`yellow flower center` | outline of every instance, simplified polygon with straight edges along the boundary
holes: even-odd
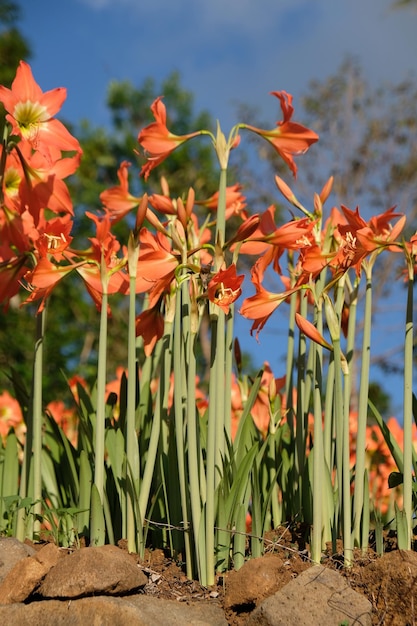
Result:
[[[21,181],[21,177],[18,171],[14,168],[8,168],[5,173],[5,178],[4,182],[6,195],[13,197],[18,193],[19,187]]]
[[[50,116],[45,106],[40,105],[38,102],[33,102],[28,100],[25,102],[20,102],[16,104],[13,115],[18,124],[23,137],[27,139],[31,139],[35,138],[39,128],[39,124],[48,120]]]

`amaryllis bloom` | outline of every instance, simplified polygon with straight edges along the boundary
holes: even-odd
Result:
[[[72,238],[70,234],[73,225],[70,214],[64,216],[48,220],[44,220],[44,224],[38,228],[38,239],[33,243],[41,258],[48,255],[53,256],[56,261],[62,260],[63,252],[71,245]]]
[[[26,265],[26,255],[12,256],[6,260],[2,260],[0,253],[0,305],[7,309],[7,308],[12,297],[18,293],[21,286],[21,280],[27,270]]]
[[[155,121],[140,131],[138,138],[138,142],[142,147],[147,158],[147,163],[141,168],[141,175],[147,180],[151,171],[161,163],[179,146],[191,138],[201,134],[201,131],[179,136],[174,134],[169,131],[166,125],[166,108],[162,101],[162,95],[152,103],[151,108]]]
[[[256,426],[261,433],[263,437],[266,437],[271,423],[271,407],[277,394],[285,387],[285,376],[280,378],[275,378],[268,362],[264,362],[263,367],[264,369],[260,387],[256,398],[251,410],[251,414]]]
[[[294,274],[297,278],[296,285],[300,286],[307,283],[312,279],[318,277],[321,272],[331,261],[335,255],[335,252],[327,253],[324,252],[322,246],[314,243],[311,246],[303,248],[300,252],[299,260],[298,260]]]
[[[144,343],[144,351],[146,356],[150,356],[158,340],[163,336],[164,326],[164,319],[160,311],[159,305],[145,310],[136,317],[136,336],[142,336]]]
[[[240,245],[240,253],[252,255],[262,256],[265,269],[270,263],[276,272],[281,274],[280,259],[284,252],[288,250],[300,251],[311,246],[314,241],[313,231],[317,223],[309,218],[296,219],[277,227],[274,220],[274,214],[275,208],[272,204],[260,217],[257,226]],[[243,224],[240,230],[243,229]]]
[[[129,192],[128,170],[132,163],[123,160],[118,170],[119,185],[110,188],[104,191],[100,195],[100,199],[110,217],[112,223],[115,223],[119,221],[132,210],[136,207],[140,205],[142,201],[142,197],[136,197]]]
[[[6,119],[12,126],[12,132],[30,143],[33,149],[38,151],[54,160],[59,157],[61,151],[70,151],[83,152],[77,139],[72,136],[62,123],[53,118],[61,108],[66,96],[66,88],[57,88],[44,93],[34,79],[30,66],[21,60],[15,78],[10,89],[0,85],[0,100],[7,112]]]
[[[395,206],[384,212],[371,218],[364,228],[359,229],[356,234],[365,249],[371,252],[381,247],[386,247],[392,251],[400,251],[401,249],[396,243],[404,227],[406,220],[406,216],[399,213],[395,213]]]
[[[292,288],[281,293],[274,293],[265,289],[261,284],[263,273],[263,269],[258,260],[253,267],[251,271],[251,278],[252,282],[255,286],[256,294],[245,299],[240,310],[240,314],[245,318],[254,320],[253,324],[250,331],[252,335],[256,329],[256,339],[258,340],[259,333],[265,325],[267,321],[272,314],[291,294],[296,292],[299,288]]]
[[[40,211],[46,207],[55,213],[66,213],[73,214],[72,201],[67,186],[63,180],[76,172],[80,162],[81,155],[77,153],[71,157],[58,158],[52,162],[50,158],[38,151],[33,152],[31,147],[28,143],[23,141],[13,153],[18,153],[24,172],[24,176],[19,191],[22,206],[27,206],[37,225]]]
[[[161,194],[152,194],[149,198],[149,202],[154,209],[159,212],[168,215],[176,215],[177,211],[175,204],[172,198],[168,196]]]
[[[227,315],[229,312],[231,304],[238,299],[242,292],[241,289],[241,285],[244,279],[244,275],[236,275],[236,267],[233,263],[227,269],[218,271],[211,279],[208,284],[207,294],[210,301],[219,306]]]
[[[11,428],[17,429],[19,426],[24,424],[22,412],[18,401],[12,397],[8,391],[3,391],[0,395],[0,437],[4,440]]]
[[[271,92],[271,94],[277,97],[280,101],[283,116],[283,120],[277,123],[277,127],[271,130],[264,130],[248,125],[241,125],[245,128],[252,131],[261,136],[271,143],[277,152],[290,168],[295,177],[297,173],[297,167],[294,161],[293,156],[305,153],[312,144],[318,141],[318,135],[313,131],[297,123],[291,121],[294,110],[292,103],[293,96],[284,91],[278,92]]]
[[[147,292],[149,295],[149,306],[154,307],[164,292],[169,292],[171,283],[175,276],[176,270],[181,261],[181,253],[172,247],[172,241],[160,231],[153,235],[147,228],[142,228],[139,235],[140,245],[140,250],[137,267],[136,280],[136,293],[142,293]],[[174,224],[177,229],[181,230],[182,226],[177,219]],[[184,231],[179,237],[184,238]]]
[[[67,407],[62,400],[55,400],[48,403],[46,410],[60,427],[63,431],[70,442],[76,447],[78,438],[78,416],[76,407]]]
[[[366,257],[379,252],[386,248],[395,251],[401,250],[396,241],[404,227],[406,217],[401,214],[396,214],[393,207],[383,213],[372,217],[367,223],[361,216],[357,207],[355,211],[343,206],[341,207],[346,223],[337,225],[334,236],[338,244],[338,251],[331,263],[332,267],[338,272],[346,271],[351,267],[356,270],[356,274],[360,276],[362,264]],[[399,218],[393,226],[392,220]]]
[[[25,282],[31,292],[29,296],[25,301],[24,304],[36,301],[41,300],[38,312],[43,311],[47,299],[51,294],[56,285],[67,275],[84,262],[78,264],[58,265],[50,261],[47,257],[43,257],[39,261],[34,269],[26,273],[24,277]]]
[[[83,280],[87,290],[93,300],[97,310],[101,310],[103,294],[102,270],[98,264],[94,263],[84,263],[77,264],[76,270]],[[108,294],[122,293],[125,294],[128,289],[128,281],[126,275],[122,272],[125,262],[123,258],[106,266],[107,279],[106,290]],[[111,314],[110,306],[107,307],[108,315]]]
[[[315,326],[308,320],[302,316],[298,313],[295,313],[295,321],[298,327],[304,335],[309,338],[316,343],[326,348],[331,351],[333,351],[333,346],[328,342],[325,339],[319,332]]]
[[[246,206],[246,197],[241,193],[242,187],[239,183],[226,188],[226,207],[225,218],[228,219],[233,215],[237,215],[246,221],[249,217],[246,211],[244,210]],[[196,201],[195,204],[205,206],[205,207],[213,210],[217,210],[219,198],[219,191],[217,191],[211,196],[205,200]]]

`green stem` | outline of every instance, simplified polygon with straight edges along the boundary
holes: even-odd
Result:
[[[137,364],[136,353],[136,300],[135,287],[136,280],[135,276],[130,276],[129,304],[128,333],[128,364],[127,387],[127,401],[125,435],[126,457],[127,465],[125,479],[131,481],[131,490],[126,490],[126,533],[129,552],[135,552],[139,549],[138,540],[138,531],[141,531],[143,521],[136,518],[136,504],[139,494],[140,461],[139,457],[138,436],[136,430],[136,399],[137,377],[136,368]]]
[[[323,486],[322,482],[325,474],[323,452],[322,410],[321,401],[321,358],[319,352],[319,346],[314,342],[310,348],[314,356],[313,378],[314,384],[313,399],[314,421],[313,473],[313,527],[311,553],[312,562],[318,564],[321,560],[323,529],[323,513],[322,509],[323,501],[322,494]]]
[[[297,508],[299,511],[301,504],[302,482],[304,474],[304,468],[306,456],[306,446],[308,427],[308,416],[309,396],[306,392],[307,384],[307,358],[306,338],[304,334],[299,332],[299,341],[297,367],[297,406],[296,413],[295,444],[295,465],[294,470],[299,482],[299,504]],[[307,298],[301,298],[300,305],[300,314],[303,318],[307,316]],[[292,395],[292,390],[289,388],[287,394]]]
[[[196,334],[192,332],[189,343],[188,360],[188,382],[187,405],[187,441],[188,463],[189,491],[192,520],[192,528],[198,573],[200,580],[202,575],[200,555],[205,546],[200,546],[199,538],[202,506],[200,494],[200,451],[198,415],[196,409],[195,383],[196,379],[196,359],[195,354]]]
[[[229,441],[231,442],[231,409],[232,387],[233,357],[234,325],[235,308],[233,302],[230,307],[229,313],[226,318],[226,335],[225,358],[225,373],[224,386],[225,390],[224,397],[224,414],[225,418],[224,425],[224,431]]]
[[[352,563],[353,550],[352,533],[352,510],[351,487],[350,453],[351,445],[350,420],[352,376],[356,324],[357,298],[359,281],[356,281],[354,288],[350,291],[349,314],[346,347],[346,368],[344,372],[343,437],[343,474],[342,478],[343,482],[342,488],[343,508],[343,531],[344,563],[345,567],[350,567]]]
[[[293,396],[294,360],[295,338],[295,313],[297,309],[297,300],[300,295],[296,292],[291,295],[288,328],[287,348],[286,367],[286,382],[285,391],[287,414],[287,422],[289,426],[292,440],[294,436],[294,417]]]
[[[413,318],[413,289],[414,285],[413,266],[411,268],[408,285],[405,334],[404,357],[404,387],[403,418],[403,508],[405,513],[407,526],[407,549],[411,550],[411,543],[413,523],[412,516],[413,512],[412,507],[412,491],[413,487],[412,472],[412,463],[413,441],[412,436],[413,406],[412,378],[413,380],[413,337],[414,333]]]
[[[189,525],[189,509],[188,486],[185,454],[184,427],[187,404],[187,397],[188,391],[187,386],[184,382],[188,374],[186,366],[185,352],[188,348],[190,340],[189,332],[190,324],[189,298],[187,293],[188,283],[184,280],[176,296],[176,306],[174,326],[174,345],[173,354],[174,376],[174,397],[175,429],[177,452],[178,474],[180,493],[182,517],[182,522],[186,531],[184,536],[187,576],[192,579],[192,564]],[[195,377],[190,384],[195,385]]]
[[[41,470],[42,442],[42,387],[43,365],[43,347],[46,311],[44,310],[38,313],[36,324],[36,332],[34,356],[32,390],[32,400],[27,420],[27,428],[19,492],[20,500],[30,497],[33,507],[33,516],[27,519],[25,507],[19,507],[17,515],[16,537],[23,542],[26,537],[33,540],[33,533],[40,531],[40,523],[39,519],[42,511],[42,474]]]
[[[225,240],[226,218],[226,199],[227,177],[227,169],[221,169],[220,173],[219,186],[219,194],[217,211],[216,226],[216,242],[221,248],[224,244]]]
[[[146,460],[140,487],[139,500],[139,505],[140,519],[144,520],[147,512],[152,482],[154,476],[161,429],[161,420],[168,415],[170,379],[172,355],[172,342],[173,326],[172,322],[165,321],[164,334],[162,339],[161,358],[161,363],[158,386],[155,404],[155,409],[151,425],[151,429],[146,457]],[[150,377],[146,380],[150,381]]]
[[[95,463],[94,480],[102,505],[104,501],[104,468],[105,446],[105,415],[106,395],[105,391],[106,381],[107,345],[107,325],[108,315],[107,311],[108,303],[108,293],[104,291],[102,297],[99,338],[98,355],[97,397],[95,436]]]
[[[208,586],[214,584],[215,556],[214,534],[215,530],[215,480],[216,448],[217,422],[218,418],[216,397],[220,390],[217,386],[218,354],[216,347],[216,343],[218,335],[217,329],[218,319],[218,315],[213,313],[211,321],[211,353],[208,418],[207,433],[206,470],[206,518],[205,522],[206,542],[206,573],[204,578],[202,577],[201,584]]]
[[[353,535],[354,545],[360,546],[361,542],[361,524],[363,507],[364,493],[365,458],[366,440],[366,431],[368,407],[369,375],[370,369],[371,333],[372,309],[372,264],[366,265],[366,286],[364,320],[363,337],[361,361],[361,370],[359,394],[358,409],[358,423],[356,447],[355,483],[354,490],[354,508]]]
[[[218,306],[211,312],[211,356],[209,394],[209,406],[207,436],[206,484],[207,492],[205,529],[206,537],[206,576],[204,584],[209,586],[214,584],[215,556],[215,510],[216,487],[219,482],[225,439],[224,433],[225,425],[225,404],[230,405],[230,400],[225,401],[225,314]],[[220,174],[216,229],[216,244],[220,250],[225,240],[225,228],[227,169],[222,168]],[[222,256],[217,254],[215,271],[220,269],[222,262]]]
[[[353,552],[351,526],[351,503],[350,480],[350,440],[349,417],[350,381],[348,368],[342,364],[342,356],[340,346],[340,341],[334,341],[335,387],[334,407],[336,419],[336,440],[340,439],[342,442],[341,455],[336,458],[336,467],[338,474],[338,488],[341,493],[339,500],[342,511],[342,518],[344,563],[345,567],[350,567],[352,563]],[[342,372],[343,374],[344,388],[342,381]]]
[[[37,321],[37,335],[35,349],[34,372],[33,401],[33,474],[34,478],[33,485],[34,517],[34,534],[39,533],[41,524],[42,502],[42,428],[43,421],[42,416],[42,389],[43,367],[43,353],[46,311],[45,309],[38,314]]]

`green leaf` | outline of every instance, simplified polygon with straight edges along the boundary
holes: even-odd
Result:
[[[77,525],[77,529],[79,534],[87,535],[89,527],[90,509],[93,475],[92,470],[86,450],[82,450],[80,454],[79,490],[79,494],[78,507],[80,511],[78,514]]]
[[[264,371],[262,368],[256,376],[251,388],[251,390],[245,404],[242,415],[241,415],[237,431],[234,442],[234,448],[239,451],[239,454],[245,454],[245,445],[251,437],[250,430],[255,428],[253,421],[249,416],[259,391]],[[244,444],[239,443],[242,437],[244,441]]]
[[[402,484],[403,484],[403,474],[400,472],[391,472],[388,478],[388,484],[389,488],[394,488]]]
[[[408,538],[408,528],[407,517],[405,511],[400,509],[395,502],[395,514],[397,530],[397,537],[398,549],[403,550],[409,550],[410,548]]]
[[[93,483],[91,491],[90,530],[90,546],[101,546],[105,544],[105,521],[102,502],[96,485]]]

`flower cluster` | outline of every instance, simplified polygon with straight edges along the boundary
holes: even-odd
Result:
[[[355,420],[350,400],[353,342],[350,309],[363,273],[369,282],[364,314],[363,353],[368,358],[372,311],[370,295],[372,269],[379,255],[387,250],[405,259],[410,304],[416,267],[417,235],[403,239],[406,216],[390,208],[367,220],[358,208],[332,207],[325,218],[324,207],[332,191],[332,176],[306,209],[286,182],[276,176],[277,189],[298,213],[285,223],[281,223],[274,204],[256,214],[250,211],[241,183],[227,184],[228,157],[240,145],[240,134],[246,130],[267,141],[297,178],[296,158],[318,141],[317,133],[293,120],[292,96],[284,91],[271,93],[280,103],[282,118],[271,131],[238,123],[226,138],[218,124],[216,134],[205,129],[178,136],[169,130],[162,96],[151,104],[154,121],[139,132],[137,154],[145,160],[140,173],[144,180],[179,146],[198,137],[210,138],[219,162],[219,189],[207,197],[200,198],[194,188],[175,198],[162,177],[160,193],[134,195],[129,179],[131,162],[124,160],[118,166],[118,183],[100,193],[101,212],[85,212],[94,230],[86,250],[77,249],[73,236],[74,211],[66,179],[77,171],[83,152],[78,142],[56,118],[66,95],[65,88],[42,92],[27,64],[21,61],[11,88],[0,87],[0,100],[6,112],[4,140],[0,152],[0,303],[5,309],[22,288],[26,290],[25,303],[37,302],[40,315],[56,285],[70,274],[77,274],[101,314],[95,410],[86,411],[83,433],[73,410],[54,400],[45,408],[74,446],[76,460],[91,463],[95,471],[91,499],[105,503],[104,464],[112,473],[120,497],[123,485],[129,485],[117,510],[127,517],[117,525],[126,529],[132,549],[146,514],[159,498],[167,498],[154,508],[164,512],[168,501],[166,467],[179,466],[175,497],[181,492],[180,524],[191,525],[189,548],[193,541],[200,575],[204,567],[203,585],[214,584],[214,555],[226,563],[232,551],[221,537],[216,550],[213,541],[219,530],[217,514],[227,529],[238,529],[230,541],[240,541],[240,529],[252,498],[254,527],[263,533],[268,523],[300,514],[309,471],[313,491],[322,489],[321,479],[326,478],[327,502],[336,502],[333,522],[338,533],[341,524],[336,518],[343,511],[343,536],[358,541],[367,466],[380,511],[388,510],[387,478],[390,471],[401,465],[399,447],[386,448],[381,429],[367,426],[369,363],[365,363]],[[284,303],[291,303],[286,377],[276,378],[267,363],[254,381],[242,375],[237,347],[233,360],[234,319],[236,312],[253,322],[250,333],[258,337],[274,312]],[[129,297],[127,369],[119,368],[116,381],[106,384],[106,333],[112,293]],[[34,501],[40,506],[42,491],[41,469],[43,428],[39,369],[34,367],[33,422],[27,432],[32,446],[25,447],[26,459],[36,455]],[[13,398],[3,393],[0,399],[0,434],[4,439],[11,428],[23,435],[22,416]],[[196,374],[198,339],[208,337],[209,374],[203,385]],[[90,519],[92,543],[103,540],[97,506]],[[85,383],[72,380],[73,396],[79,413],[83,415],[85,399],[77,397]],[[119,240],[115,225],[123,220],[133,225],[127,242]],[[404,442],[411,435],[411,390],[404,422]],[[322,538],[321,527],[313,542],[313,560],[319,562]],[[411,331],[407,337],[405,371],[412,369]],[[323,383],[323,348],[329,352],[327,389]],[[412,465],[411,446],[404,446],[404,468]],[[350,516],[351,470],[354,475],[354,514]],[[284,285],[280,291],[267,288],[271,277]],[[320,527],[321,503],[313,505],[313,514]],[[165,487],[153,493],[155,472]],[[294,336],[299,327],[299,354],[295,357]],[[412,304],[408,305],[407,329],[412,327]],[[350,351],[343,355],[341,341],[343,333]],[[409,512],[412,492],[411,483],[406,490]],[[243,559],[242,544],[232,554]],[[144,303],[140,312],[135,309],[139,301]],[[90,491],[92,470],[87,482]]]

